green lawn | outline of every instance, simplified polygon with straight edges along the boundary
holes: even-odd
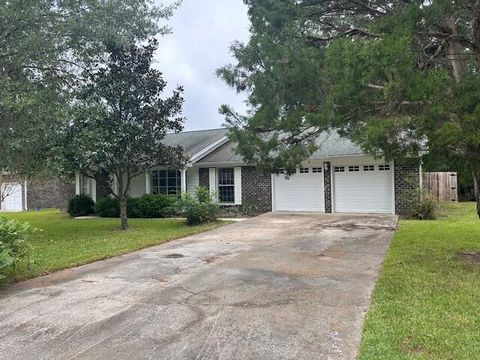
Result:
[[[480,251],[480,221],[476,216],[473,203],[451,204],[445,209],[446,216],[434,221],[401,221],[386,259],[372,300],[372,304],[366,318],[359,359],[480,359],[480,264],[475,265],[458,259],[457,254],[463,251],[471,252]]]
[[[31,241],[32,248],[30,261],[30,265],[22,264],[12,271],[9,275],[7,281],[17,281],[34,277],[54,271],[84,264],[164,243],[168,241],[215,228],[227,223],[220,221],[206,225],[193,227],[187,226],[183,220],[171,219],[129,219],[130,229],[127,233],[119,231],[119,219],[101,219],[75,220],[55,210],[47,210],[49,211],[0,214],[8,218],[13,218],[28,222],[43,231],[34,234]]]

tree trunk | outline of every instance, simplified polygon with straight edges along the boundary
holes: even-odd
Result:
[[[124,231],[128,230],[128,224],[127,207],[127,203],[126,192],[127,194],[126,185],[124,179],[124,174],[120,172],[118,178],[118,195],[120,207],[120,228],[123,232]]]
[[[474,17],[472,29],[473,31],[473,52],[474,52],[477,64],[480,68],[480,3],[477,3],[477,5],[474,11]]]
[[[126,196],[124,196],[123,192],[119,194],[120,210],[120,215],[121,223],[120,227],[122,231],[128,230],[129,226],[128,227],[127,207],[127,201]]]
[[[451,65],[452,69],[453,75],[457,82],[460,82],[462,76],[464,71],[464,61],[462,58],[463,47],[454,39],[448,40],[447,49],[447,58]],[[454,37],[459,36],[458,30],[458,26],[452,16],[446,20],[445,25],[447,31]]]
[[[474,179],[475,194],[477,210],[477,214],[480,219],[480,170],[476,170],[478,171],[474,171],[473,175]]]

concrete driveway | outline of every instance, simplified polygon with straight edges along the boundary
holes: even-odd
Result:
[[[395,216],[269,214],[260,217],[135,253],[20,283],[0,296],[0,358],[5,359],[312,359],[354,359],[359,345],[362,323],[377,276],[397,221]]]

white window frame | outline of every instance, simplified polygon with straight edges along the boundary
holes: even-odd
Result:
[[[216,183],[218,194],[218,202],[223,205],[235,205],[235,200],[236,196],[235,191],[236,186],[235,169],[234,167],[222,167],[217,169],[217,176]],[[228,188],[226,187],[230,188],[231,187],[233,191],[233,200],[231,201],[221,201],[220,198],[220,189],[223,188]],[[226,170],[231,170],[232,172],[232,176],[233,184],[220,184],[221,176],[220,177],[220,172]]]
[[[150,190],[149,188],[151,194],[166,195],[177,196],[181,196],[182,192],[182,173],[180,170],[172,169],[161,168],[159,169],[155,169],[150,171],[150,177],[149,175],[150,185]],[[174,171],[177,173],[176,180],[176,184],[175,186],[176,190],[176,194],[169,194],[169,188],[173,187],[168,185],[168,180],[170,179],[169,175],[169,171]],[[165,178],[166,182],[165,186],[160,186],[160,171],[166,171],[166,176]],[[158,178],[158,185],[155,187],[153,183],[154,179],[154,173],[158,173],[159,177]],[[166,193],[159,192],[161,188],[166,188]],[[180,184],[177,183],[180,178]]]

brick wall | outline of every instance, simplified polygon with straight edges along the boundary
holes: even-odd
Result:
[[[251,206],[254,208],[254,212],[259,213],[264,213],[272,211],[272,198],[271,175],[267,174],[267,175],[259,171],[254,167],[242,167],[242,204],[245,206]]]
[[[420,170],[418,161],[411,160],[407,162],[395,164],[395,210],[397,214],[404,214],[408,213],[412,202],[412,196],[415,191],[420,188]]]
[[[332,174],[331,164],[330,162],[326,162],[324,168],[324,185],[325,191],[324,195],[325,201],[325,212],[328,213],[332,213],[332,177],[331,172]]]
[[[27,187],[27,204],[29,209],[42,208],[57,208],[62,210],[66,210],[69,199],[75,195],[75,186],[74,182],[65,181],[55,178],[47,179],[29,181]]]
[[[199,186],[205,187],[205,188],[209,189],[209,169],[207,168],[200,168],[199,171]]]

